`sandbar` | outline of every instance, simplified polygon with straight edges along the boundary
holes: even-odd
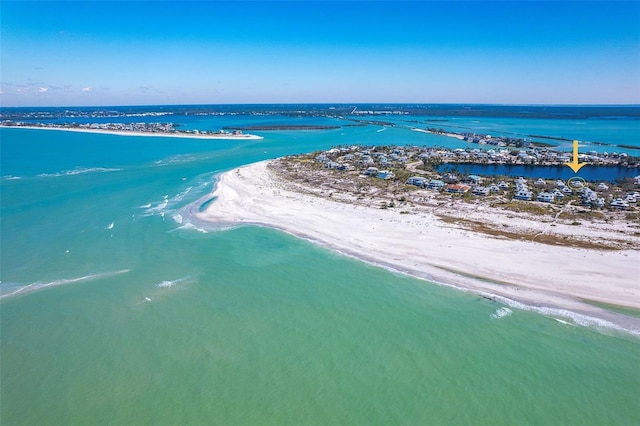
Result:
[[[254,140],[263,139],[262,136],[247,134],[218,134],[198,133],[198,134],[182,132],[174,132],[170,133],[156,132],[131,131],[119,130],[93,129],[88,128],[66,127],[31,126],[8,126],[0,125],[0,128],[20,129],[43,130],[52,130],[73,132],[105,134],[123,136],[165,137],[178,138],[225,140]]]

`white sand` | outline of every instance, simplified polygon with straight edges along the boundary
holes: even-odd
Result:
[[[55,127],[25,126],[6,126],[0,125],[0,128],[22,129],[43,130],[51,130],[86,133],[96,133],[113,135],[126,136],[164,137],[179,138],[202,139],[210,139],[253,140],[262,139],[264,137],[250,134],[241,134],[237,135],[229,134],[199,134],[177,133],[148,132],[134,131],[123,131],[99,129],[77,128]]]
[[[424,133],[437,134],[444,136],[455,138],[460,140],[464,140],[464,136],[458,134],[452,133],[435,133],[428,130],[416,128],[412,128],[411,130]]]
[[[261,162],[227,172],[221,176],[213,195],[218,198],[198,217],[205,220],[226,224],[257,224],[277,228],[364,260],[393,268],[415,276],[476,291],[505,297],[537,306],[548,306],[592,314],[600,310],[580,302],[580,298],[640,309],[640,250],[605,251],[547,245],[533,242],[496,238],[462,229],[446,223],[429,213],[400,214],[398,210],[386,210],[336,202],[325,198],[289,191],[267,167],[267,162]]]

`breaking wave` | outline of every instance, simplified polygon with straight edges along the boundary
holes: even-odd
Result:
[[[493,319],[498,319],[509,316],[513,314],[513,312],[511,309],[504,307],[500,307],[502,308],[499,308],[493,313],[489,316]]]
[[[91,274],[74,278],[65,278],[47,282],[36,282],[26,285],[22,285],[17,283],[9,284],[1,284],[4,288],[8,287],[9,289],[6,293],[0,294],[0,299],[1,299],[20,294],[24,294],[43,289],[57,286],[91,281],[109,277],[126,273],[130,271],[129,269],[123,269],[123,270],[101,273]]]
[[[190,186],[183,191],[178,194],[174,197],[173,198],[174,201],[182,201],[182,200],[193,188],[193,186]]]
[[[162,200],[147,203],[139,206],[140,209],[145,209],[143,215],[146,216],[158,215],[163,216],[167,214],[175,213],[179,209],[186,203],[190,202],[189,198],[198,197],[210,184],[210,182],[205,181],[198,184],[189,186],[170,198],[168,194],[163,196]],[[183,217],[178,213],[172,215],[173,218],[177,223],[182,224]]]
[[[529,311],[538,313],[551,318],[560,323],[567,325],[577,325],[585,327],[598,329],[599,331],[612,330],[640,337],[640,329],[629,327],[625,327],[611,322],[604,319],[575,312],[566,309],[549,307],[533,306],[500,296],[494,296],[495,299],[506,304],[512,308],[524,311]]]
[[[173,280],[162,281],[162,282],[156,284],[155,287],[160,288],[170,288],[176,285],[189,279],[191,277],[187,276],[185,277]]]
[[[140,208],[145,208],[145,215],[150,216],[155,214],[159,214],[164,215],[164,211],[169,203],[169,199],[168,195],[164,195],[162,200],[150,203],[140,206]]]
[[[201,233],[208,233],[208,231],[206,229],[198,227],[194,224],[190,222],[187,222],[178,228],[178,229],[189,230],[194,230]]]
[[[161,160],[156,161],[153,163],[157,166],[166,166],[170,165],[188,163],[197,160],[197,157],[191,154],[184,154],[182,155],[178,155]]]
[[[97,173],[114,172],[119,171],[122,169],[114,168],[107,168],[97,167],[95,168],[78,168],[70,170],[67,170],[55,173],[44,173],[36,175],[39,177],[54,177],[71,176],[89,173]]]

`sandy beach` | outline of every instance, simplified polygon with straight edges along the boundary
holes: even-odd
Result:
[[[263,137],[258,135],[246,134],[232,135],[234,134],[205,134],[169,133],[153,132],[131,131],[120,131],[99,129],[55,127],[33,126],[6,126],[0,125],[0,128],[22,129],[43,130],[65,131],[69,132],[94,133],[124,136],[162,137],[199,139],[226,140],[254,140],[263,139]]]
[[[465,139],[464,138],[463,136],[458,134],[452,133],[442,133],[439,135],[455,138],[461,140]],[[428,130],[416,128],[411,128],[412,131],[420,132],[424,133],[435,134],[437,134]]]
[[[601,250],[551,245],[528,241],[499,238],[467,230],[453,223],[447,223],[429,212],[402,214],[396,209],[381,209],[334,201],[294,190],[268,167],[268,162],[259,162],[220,175],[214,194],[216,198],[198,218],[223,225],[236,224],[253,224],[277,228],[351,256],[421,278],[466,289],[490,297],[503,297],[535,307],[565,310],[638,326],[640,320],[626,316],[620,320],[619,315],[584,302],[588,301],[640,309],[640,285],[637,280],[640,272],[640,250]],[[468,211],[471,218],[490,221],[493,215],[489,212]],[[597,236],[598,229],[574,230],[570,232],[586,232]],[[605,238],[612,230],[603,230]],[[513,225],[517,226],[518,218],[513,218]],[[500,216],[501,221],[510,219]]]

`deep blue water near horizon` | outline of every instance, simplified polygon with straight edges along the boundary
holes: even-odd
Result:
[[[0,293],[14,295],[0,299],[0,422],[4,424],[398,424],[637,424],[640,420],[640,343],[636,337],[602,328],[565,325],[546,316],[502,304],[367,265],[274,230],[255,227],[218,229],[190,221],[188,207],[211,192],[216,173],[256,161],[345,144],[405,144],[459,146],[458,140],[411,131],[408,127],[365,126],[323,131],[257,132],[266,138],[253,141],[210,140],[102,135],[46,130],[0,129],[1,173]],[[184,116],[182,126],[213,130],[240,123],[299,122],[311,123],[344,122],[324,117],[240,116]],[[424,119],[420,116],[397,116],[391,120]],[[494,124],[507,127],[503,119],[491,117]],[[135,119],[157,122],[157,116]],[[633,134],[634,124],[622,133]]]

